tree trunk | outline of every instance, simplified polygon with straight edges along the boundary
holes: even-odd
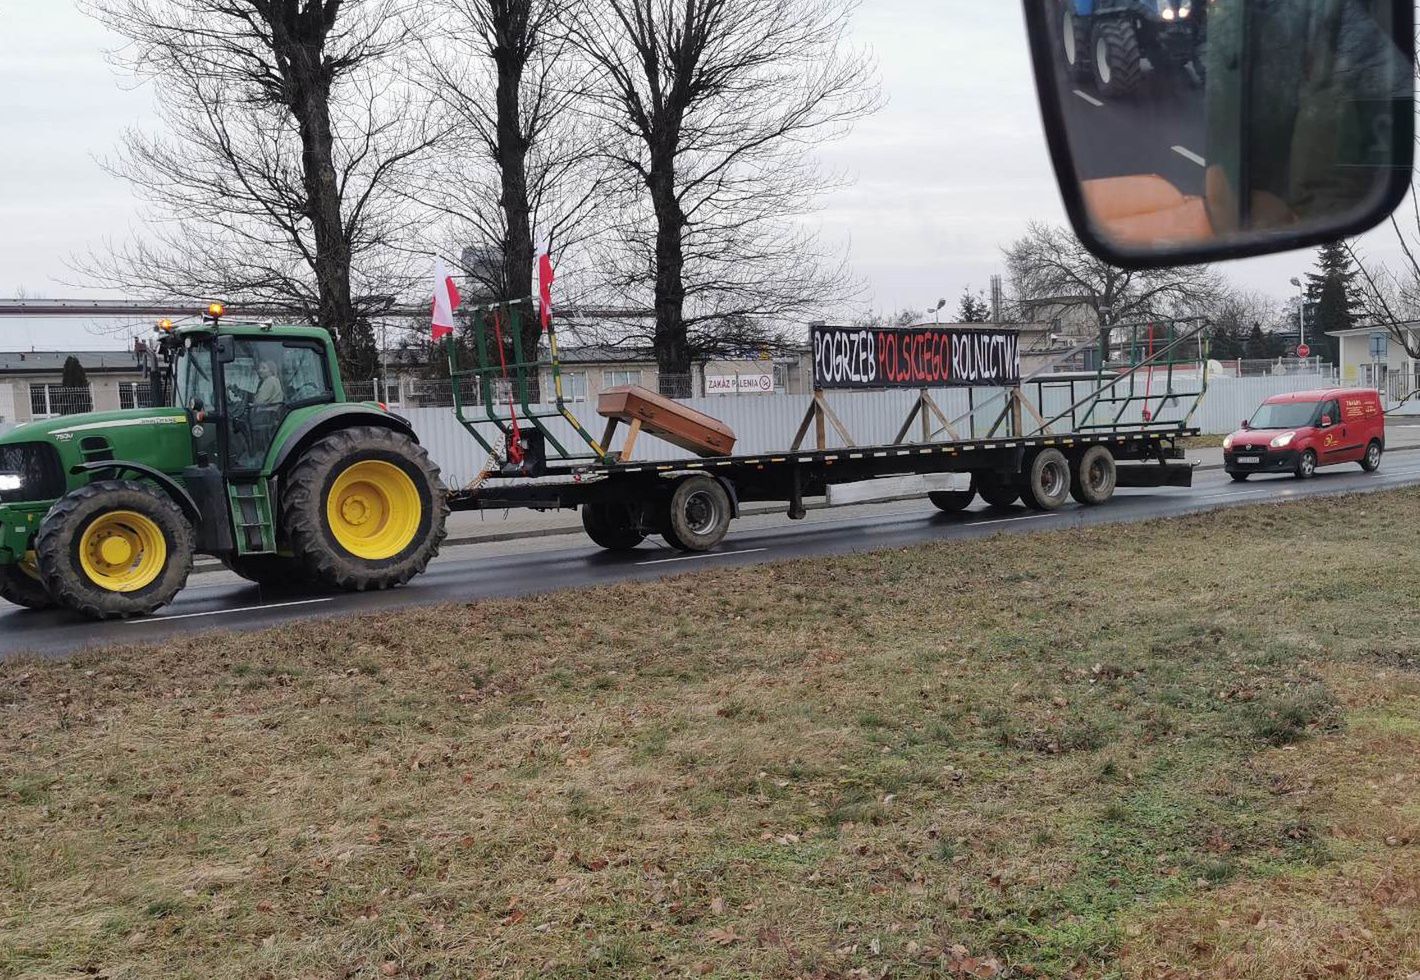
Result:
[[[685,298],[683,237],[685,218],[675,193],[674,163],[664,159],[659,165],[653,165],[650,190],[657,223],[655,299],[656,324],[653,343],[663,393],[684,397],[690,396],[688,380],[692,370],[691,353],[684,320],[684,304]]]
[[[503,250],[505,299],[521,301],[522,320],[520,336],[526,361],[537,361],[543,332],[535,304],[525,299],[533,294],[533,266],[536,258],[528,195],[527,156],[530,144],[522,130],[521,111],[521,86],[526,60],[519,50],[525,23],[517,23],[517,14],[510,11],[499,25],[494,54],[497,75],[496,96],[496,123],[497,153],[501,183],[501,204],[506,225],[506,237]],[[537,371],[530,371],[530,399],[540,400]],[[521,12],[524,21],[528,13],[525,5]]]

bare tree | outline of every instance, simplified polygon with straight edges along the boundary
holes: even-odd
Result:
[[[1129,270],[1110,265],[1090,253],[1068,229],[1032,222],[1024,236],[1003,250],[1011,282],[1018,302],[1080,307],[1088,310],[1101,334],[1101,342],[1107,352],[1111,327],[1119,324],[1157,318],[1203,315],[1219,296],[1222,282],[1210,266],[1197,266],[1149,270]]]
[[[802,222],[831,181],[813,164],[812,148],[840,136],[879,103],[872,68],[863,56],[847,49],[845,35],[856,0],[572,0],[568,35],[595,71],[587,91],[587,109],[613,128],[606,152],[623,177],[615,242],[599,262],[608,292],[655,308],[655,321],[648,338],[663,374],[688,376],[694,356],[725,352],[764,342],[767,324],[807,318],[852,292],[843,263],[825,255]]]
[[[284,309],[334,333],[348,371],[372,376],[376,352],[370,320],[410,283],[406,241],[414,226],[404,200],[394,190],[409,163],[432,146],[436,137],[396,69],[408,42],[408,20],[422,0],[85,0],[86,9],[129,42],[115,58],[156,90],[163,135],[130,132],[110,169],[133,185],[151,207],[147,237],[104,258],[90,258],[84,270],[101,284],[165,298],[214,297]]]
[[[593,217],[604,198],[602,186],[606,172],[595,127],[577,109],[579,91],[584,88],[585,65],[570,48],[560,20],[570,0],[446,0],[445,18],[426,45],[428,71],[422,81],[448,115],[452,138],[417,194],[444,219],[441,236],[457,259],[469,253],[463,269],[489,299],[529,298],[533,290],[533,268],[539,243],[548,246],[559,260],[580,246],[595,229]],[[530,354],[538,349],[541,333],[537,319],[527,315],[521,339]]]

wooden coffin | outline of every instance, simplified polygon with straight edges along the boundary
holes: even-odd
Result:
[[[598,408],[599,415],[614,422],[637,426],[640,430],[702,457],[732,456],[736,441],[735,433],[722,422],[642,387],[629,386],[610,389],[600,394]]]

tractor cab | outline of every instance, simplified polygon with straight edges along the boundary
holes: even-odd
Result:
[[[210,326],[186,328],[163,336],[159,347],[167,353],[165,372],[170,404],[189,413],[197,466],[215,465],[231,477],[260,474],[286,420],[301,410],[345,401],[336,360],[328,332],[315,328],[238,325],[222,326],[214,316]]]

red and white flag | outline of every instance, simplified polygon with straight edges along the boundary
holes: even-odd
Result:
[[[436,260],[432,322],[432,337],[435,343],[455,333],[456,323],[454,312],[462,302],[453,276],[449,273],[442,259]]]
[[[550,328],[553,314],[552,299],[552,287],[555,281],[555,274],[550,253],[550,244],[545,243],[538,249],[537,275],[539,294],[539,309],[542,328],[545,332]]]

